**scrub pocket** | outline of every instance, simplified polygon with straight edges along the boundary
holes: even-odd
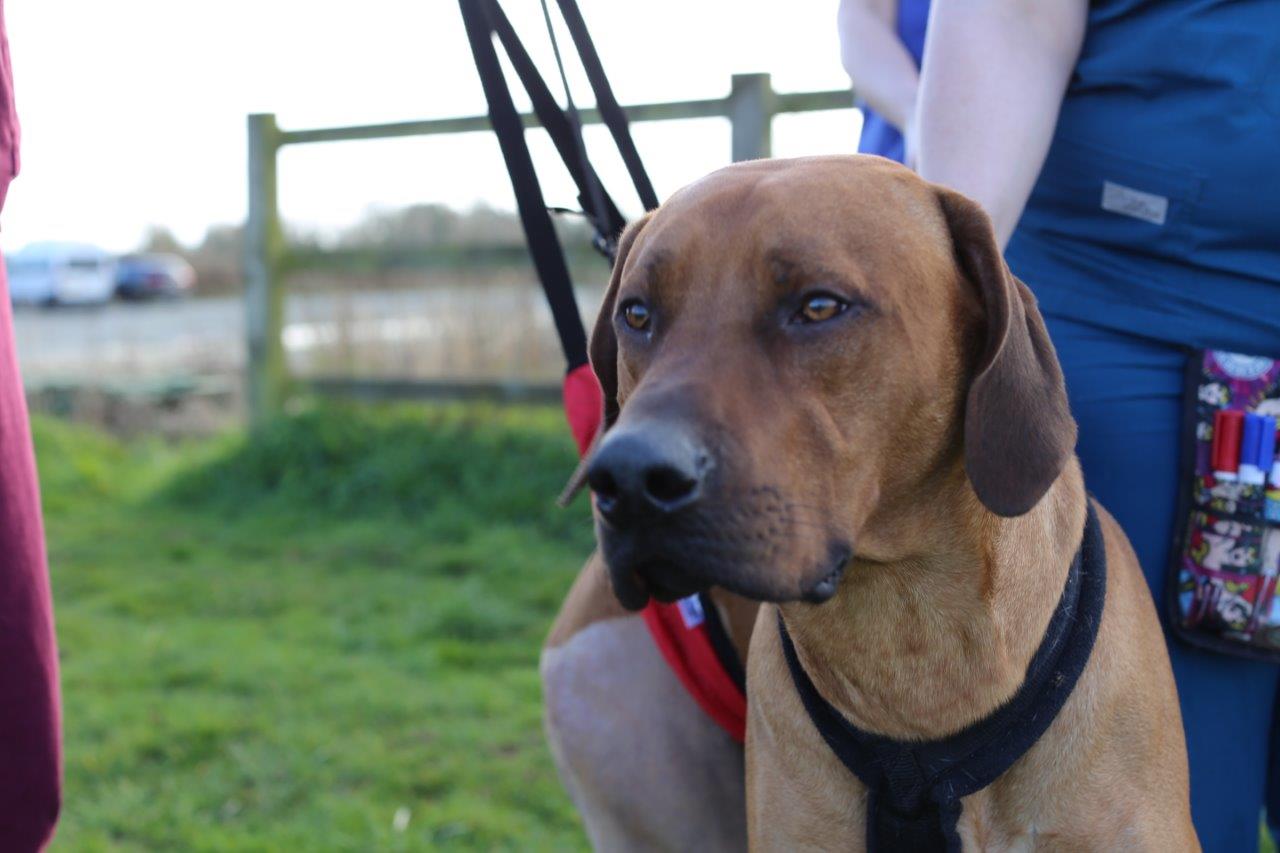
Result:
[[[1174,632],[1192,644],[1228,654],[1280,662],[1280,597],[1275,593],[1280,570],[1280,465],[1277,461],[1277,421],[1280,417],[1280,360],[1219,351],[1201,351],[1189,360],[1177,547],[1174,552],[1168,604]]]
[[[1051,146],[1027,211],[1048,211],[1053,215],[1027,220],[1041,236],[1059,243],[1070,241],[1073,246],[1087,247],[1094,258],[1118,259],[1158,257],[1183,258],[1194,235],[1193,214],[1202,193],[1202,179],[1191,172],[1136,158],[1108,148],[1059,136]]]

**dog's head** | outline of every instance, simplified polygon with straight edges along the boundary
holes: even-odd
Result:
[[[760,601],[824,600],[833,594],[850,557],[908,559],[912,534],[901,523],[939,490],[961,490],[999,516],[1024,514],[1046,493],[1072,451],[1075,434],[1056,357],[1029,291],[1011,276],[997,248],[988,218],[974,203],[879,157],[829,157],[732,165],[686,188],[625,233],[591,344],[591,359],[606,395],[606,432],[589,463],[586,476],[596,498],[597,532],[618,598],[626,607],[640,608],[651,595],[667,601],[714,584]]]

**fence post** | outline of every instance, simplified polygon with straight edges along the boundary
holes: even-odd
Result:
[[[285,360],[282,340],[284,299],[280,273],[280,262],[284,251],[283,230],[279,218],[277,198],[277,153],[280,146],[280,132],[273,114],[253,114],[248,116],[248,184],[249,208],[245,231],[245,289],[247,345],[247,393],[251,423],[258,425],[281,408],[286,383]]]
[[[766,73],[734,74],[731,79],[731,91],[729,97],[729,115],[732,127],[732,158],[734,162],[771,157],[771,123],[776,104],[770,75]]]

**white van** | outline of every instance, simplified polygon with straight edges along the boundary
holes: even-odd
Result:
[[[42,304],[100,304],[110,300],[114,292],[114,259],[110,254],[92,245],[62,242],[44,242],[32,244],[6,257],[6,262],[11,300],[15,303]]]

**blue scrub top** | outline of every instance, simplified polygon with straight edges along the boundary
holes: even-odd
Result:
[[[858,147],[858,152],[881,155],[902,163],[905,155],[903,138],[897,129],[876,113],[860,102],[864,120]],[[915,60],[916,68],[921,67],[929,9],[929,0],[899,0],[897,14],[896,28],[899,38]]]
[[[1167,342],[1280,356],[1280,3],[1275,0],[1101,0],[1090,5],[1087,33],[1079,62],[1069,83],[1049,155],[1006,255],[1013,269],[1035,291],[1045,312]]]

